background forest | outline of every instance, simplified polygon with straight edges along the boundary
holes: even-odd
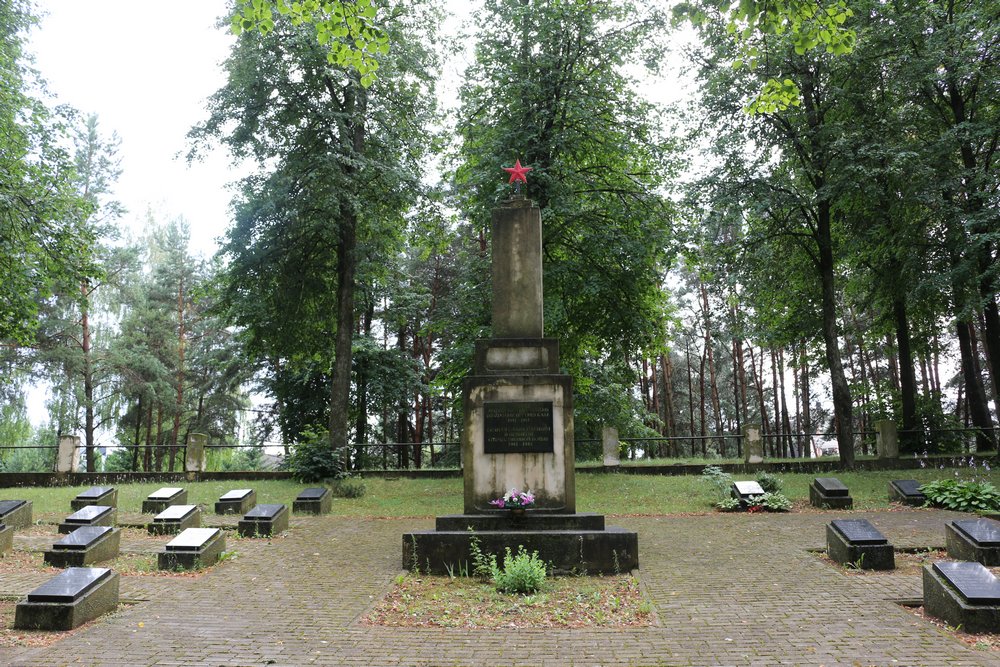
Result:
[[[461,427],[460,383],[471,367],[474,340],[490,336],[490,210],[510,193],[501,168],[519,160],[532,168],[526,193],[543,209],[546,334],[560,339],[564,370],[575,378],[577,457],[598,459],[602,426],[618,428],[630,458],[737,458],[745,425],[760,424],[771,457],[815,456],[837,448],[845,468],[873,450],[875,421],[895,421],[904,453],[996,450],[1000,378],[1000,221],[996,156],[1000,135],[1000,25],[995,4],[984,0],[837,3],[830,20],[851,29],[850,50],[795,29],[734,35],[733,18],[715,2],[681,4],[578,0],[483,0],[461,40],[475,51],[453,101],[440,88],[442,61],[456,45],[439,32],[445,7],[433,0],[358,2],[378,69],[336,58],[314,26],[277,14],[266,30],[243,30],[224,65],[226,78],[189,134],[189,160],[221,147],[253,169],[235,185],[231,223],[218,253],[207,261],[189,250],[187,222],[150,212],[141,238],[124,236],[114,185],[121,172],[115,135],[90,114],[49,104],[23,44],[33,21],[29,2],[0,1],[0,398],[0,470],[51,470],[58,434],[80,436],[87,470],[174,470],[189,433],[208,434],[213,467],[247,469],[265,465],[262,446],[326,448],[354,467],[458,465],[456,446]],[[682,105],[657,105],[646,84],[669,58],[682,58],[699,85]],[[27,417],[26,394],[46,389],[48,423],[34,428]],[[761,92],[776,88],[793,93],[768,105]]]

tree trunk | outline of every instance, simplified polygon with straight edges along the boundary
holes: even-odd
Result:
[[[900,434],[900,444],[912,446],[918,441],[916,409],[916,380],[914,369],[905,296],[898,293],[893,300],[893,314],[896,336],[896,344],[898,363],[898,374],[902,408],[902,430]]]
[[[86,470],[91,473],[96,471],[96,458],[93,365],[91,351],[91,333],[89,323],[89,293],[87,283],[83,282],[81,286],[81,343],[83,358],[84,407],[85,419],[84,431],[85,435]]]
[[[184,316],[184,285],[182,280],[178,286],[177,299],[178,333],[178,364],[176,378],[176,396],[172,430],[171,429],[170,444],[169,471],[173,472],[175,467],[175,459],[178,452],[178,439],[180,430],[184,396],[185,366],[186,328]]]
[[[143,408],[143,394],[139,393],[135,412],[136,416],[132,457],[130,469],[133,471],[138,471],[139,461],[139,456],[141,437],[142,414]]]
[[[689,434],[691,438],[691,455],[695,457],[695,433],[694,410],[693,388],[691,362],[691,358],[689,348],[688,341],[685,337],[685,354],[687,370],[687,377],[689,402]]]

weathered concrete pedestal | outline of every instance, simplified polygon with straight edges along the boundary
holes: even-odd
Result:
[[[0,523],[0,555],[3,555],[10,551],[13,547],[13,541],[14,529],[10,526]]]
[[[835,520],[828,524],[826,530],[827,536],[828,554],[831,559],[841,564],[867,570],[891,570],[895,568],[893,547],[884,536],[869,521],[862,519],[854,520]]]
[[[196,528],[201,526],[201,509],[196,505],[173,505],[168,507],[155,516],[153,520],[147,527],[147,531],[151,534],[156,535],[177,534],[188,528]]]
[[[70,630],[116,608],[119,600],[119,575],[107,568],[82,568],[74,567],[68,569],[28,594],[26,600],[18,603],[16,607],[14,627],[20,629],[59,631]]]
[[[521,518],[502,513],[480,515],[453,515],[437,517],[436,530],[411,533],[403,536],[403,567],[433,574],[445,574],[449,571],[472,571],[471,542],[476,539],[482,553],[495,555],[501,564],[507,547],[515,554],[522,545],[529,552],[538,551],[540,559],[550,564],[556,572],[597,575],[607,575],[630,571],[638,567],[638,541],[636,533],[615,527],[605,527],[604,515],[528,512]]]
[[[31,525],[33,521],[32,512],[32,502],[23,500],[5,500],[0,502],[0,521],[6,525],[15,528],[25,528]]]
[[[329,513],[332,508],[332,491],[327,487],[312,487],[307,488],[300,492],[293,502],[293,512],[319,515]]]
[[[159,514],[171,506],[187,504],[188,494],[186,489],[178,487],[164,487],[150,494],[142,503],[142,513],[147,514]]]
[[[88,505],[69,515],[62,523],[58,524],[57,533],[62,534],[69,534],[82,527],[91,526],[114,526],[116,521],[116,508],[110,506]]]
[[[572,377],[560,372],[558,340],[543,336],[541,219],[539,209],[524,197],[514,196],[493,212],[492,230],[493,338],[476,341],[473,374],[463,380],[464,423],[462,437],[464,484],[464,514],[438,518],[435,530],[403,534],[403,568],[441,574],[463,568],[471,561],[470,544],[477,539],[482,553],[501,560],[508,546],[515,553],[520,545],[552,563],[556,570],[608,574],[628,571],[638,566],[638,541],[636,533],[604,526],[603,515],[576,515]],[[536,500],[523,517],[514,517],[508,509],[497,509],[489,503],[513,489],[532,492]]]
[[[960,560],[977,562],[988,567],[1000,566],[1000,522],[989,519],[970,519],[968,520],[955,520],[945,524],[947,553],[950,557]]]
[[[71,509],[75,511],[79,510],[89,505],[102,506],[117,507],[117,490],[113,487],[103,487],[97,486],[86,490],[77,495],[71,502]]]
[[[256,492],[252,489],[236,489],[223,494],[215,504],[215,514],[244,514],[250,510],[256,503]]]
[[[894,480],[889,482],[888,491],[889,500],[892,502],[898,502],[910,506],[915,506],[919,507],[926,504],[926,496],[920,489],[921,483],[916,480]]]
[[[44,563],[56,567],[82,567],[114,558],[119,555],[121,533],[119,529],[106,526],[86,526],[77,529],[62,539],[53,544],[52,549],[44,552]]]
[[[931,565],[925,565],[923,571],[924,610],[930,615],[941,619],[967,633],[1000,633],[1000,581],[981,564],[970,562],[938,562]]]
[[[288,529],[289,519],[289,513],[285,504],[262,504],[254,507],[238,522],[238,534],[243,537],[261,537],[272,536]]]
[[[198,569],[210,566],[216,563],[225,549],[226,544],[223,530],[216,528],[189,528],[184,530],[174,539],[165,546],[165,551],[158,553],[158,570]]]
[[[835,509],[852,509],[853,501],[846,486],[836,478],[815,478],[809,488],[810,498],[810,503],[813,507]]]

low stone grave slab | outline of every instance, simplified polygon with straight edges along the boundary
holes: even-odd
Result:
[[[746,508],[750,504],[750,500],[754,497],[761,496],[765,494],[764,490],[758,482],[754,481],[736,481],[732,483],[731,492],[732,497],[738,499],[742,507]]]
[[[839,479],[830,477],[814,478],[809,490],[810,496],[810,504],[815,507],[835,509],[852,509],[854,500],[850,497],[848,488]]]
[[[24,528],[29,526],[33,523],[32,514],[32,502],[23,500],[4,500],[0,502],[0,522],[12,528]]]
[[[843,565],[851,565],[860,569],[875,570],[891,570],[895,568],[893,547],[879,530],[866,519],[849,519],[845,520],[833,520],[826,527],[828,554],[831,559]]]
[[[58,533],[63,534],[68,534],[83,526],[111,526],[115,525],[116,515],[116,508],[110,506],[88,505],[67,516],[65,520],[58,525]]]
[[[108,568],[87,568],[71,567],[29,593],[25,600],[16,605],[14,628],[27,630],[68,631],[115,609],[119,600],[119,575]]]
[[[894,480],[889,482],[888,489],[889,500],[892,502],[898,502],[910,506],[923,506],[926,501],[926,497],[920,489],[921,483],[916,480]]]
[[[236,489],[223,494],[215,504],[215,514],[246,514],[256,503],[256,492],[252,489]]]
[[[1000,566],[1000,522],[989,519],[954,520],[945,525],[947,551],[950,557],[961,560],[978,562],[986,566]]]
[[[293,512],[299,513],[322,514],[330,513],[332,506],[332,491],[326,487],[305,488],[296,498],[293,502]]]
[[[188,528],[196,528],[201,526],[201,509],[196,505],[173,505],[166,508],[155,516],[153,520],[147,527],[148,533],[156,535],[177,534]]]
[[[175,505],[183,505],[187,503],[188,493],[186,489],[177,487],[164,487],[152,493],[142,502],[142,513],[147,514],[157,514],[164,511],[168,507]]]
[[[52,545],[52,549],[44,552],[44,562],[55,567],[80,567],[107,560],[115,557],[119,554],[121,533],[119,529],[107,526],[84,526],[74,531]]]
[[[113,487],[96,486],[86,490],[77,495],[71,502],[71,509],[75,511],[89,505],[95,505],[117,507],[117,490]]]
[[[216,528],[186,528],[165,546],[165,551],[158,553],[158,568],[162,570],[197,569],[210,566],[217,562],[226,545],[223,530]]]
[[[243,537],[272,536],[288,528],[289,515],[286,504],[262,504],[256,506],[244,515],[243,519],[238,522],[238,534]]]
[[[13,539],[14,529],[10,526],[0,523],[0,555],[6,554],[8,552],[13,548]]]
[[[927,613],[969,633],[1000,633],[1000,580],[981,564],[974,562],[950,562],[944,561],[924,566],[923,575],[924,608]]]

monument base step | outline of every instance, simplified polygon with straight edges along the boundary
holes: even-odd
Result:
[[[559,530],[572,530],[601,531],[605,529],[604,515],[589,513],[571,514],[528,510],[522,515],[515,515],[509,510],[497,510],[499,511],[480,514],[462,514],[437,516],[435,526],[437,531],[464,531],[473,530],[478,532],[540,530],[544,531]]]
[[[638,567],[638,538],[636,533],[612,526],[604,530],[568,529],[564,530],[514,529],[482,531],[454,530],[420,531],[403,535],[403,553],[402,564],[405,569],[431,574],[446,574],[472,571],[471,543],[477,539],[480,551],[487,556],[496,555],[498,563],[503,563],[506,547],[516,554],[522,545],[528,553],[536,551],[555,573],[600,574],[608,575],[628,572]]]

